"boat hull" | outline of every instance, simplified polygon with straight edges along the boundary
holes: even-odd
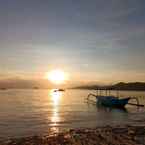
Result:
[[[128,97],[129,98],[124,98],[120,99],[115,97],[109,96],[101,96],[97,97],[97,104],[110,107],[124,108],[124,107],[128,102],[130,98]]]

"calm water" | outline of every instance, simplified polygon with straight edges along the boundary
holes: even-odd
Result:
[[[67,90],[64,92],[52,93],[52,90],[7,90],[3,91],[0,91],[0,137],[16,137],[23,136],[36,135],[60,131],[71,128],[82,127],[91,127],[108,125],[131,124],[141,124],[145,123],[145,108],[138,108],[134,106],[126,106],[126,110],[121,110],[115,109],[111,110],[103,108],[98,108],[94,105],[88,104],[85,101],[87,94],[91,92],[95,92],[96,91],[82,90]],[[129,96],[137,96],[142,104],[145,104],[145,92],[131,92],[124,91],[120,92],[120,97]],[[116,94],[113,91],[112,94]]]

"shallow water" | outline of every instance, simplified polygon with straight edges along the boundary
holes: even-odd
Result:
[[[137,125],[141,125],[145,123],[145,108],[138,108],[135,106],[131,106],[127,105],[125,110],[113,109],[103,108],[99,108],[95,105],[85,103],[85,99],[88,93],[92,92],[96,93],[96,91],[84,90],[67,90],[64,92],[52,92],[52,90],[18,90],[6,90],[0,91],[0,137],[16,137],[34,135],[38,135],[47,133],[60,131],[71,128],[82,127],[91,127],[109,125],[120,125],[124,124]],[[125,91],[121,91],[119,94],[120,97],[133,96],[137,96],[140,102],[145,105],[145,92]],[[110,92],[115,95],[117,93],[114,91]]]

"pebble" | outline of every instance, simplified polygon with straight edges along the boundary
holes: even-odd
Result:
[[[37,136],[22,138],[13,139],[9,139],[5,141],[0,141],[0,145],[145,145],[145,126],[140,127],[134,126],[121,126],[115,127],[108,126],[104,127],[94,128],[80,129],[72,129],[69,131],[68,131],[61,133],[55,134],[54,136],[50,135],[44,136]]]

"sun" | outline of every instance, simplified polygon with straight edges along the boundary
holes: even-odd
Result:
[[[47,77],[48,80],[55,84],[60,84],[64,83],[67,79],[67,76],[65,72],[61,70],[53,70],[49,72],[48,72],[46,77]]]

